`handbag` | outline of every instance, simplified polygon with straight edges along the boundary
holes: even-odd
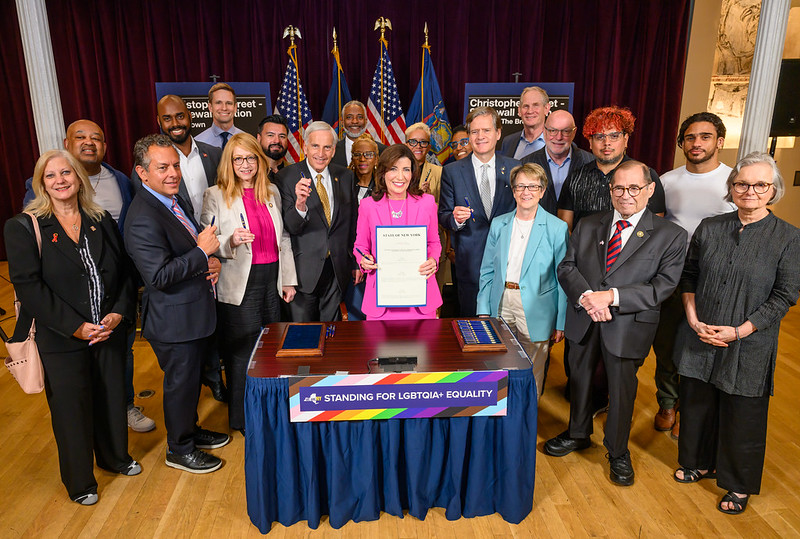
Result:
[[[26,340],[22,342],[5,342],[8,355],[4,362],[6,367],[18,383],[24,392],[30,394],[42,392],[44,385],[44,371],[35,338],[35,318],[31,324]],[[37,219],[33,214],[26,212],[31,218],[41,258],[41,236]],[[19,319],[19,313],[21,305],[15,294],[14,302],[17,319]]]

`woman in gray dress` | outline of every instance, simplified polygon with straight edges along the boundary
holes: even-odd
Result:
[[[697,229],[691,241],[680,285],[687,318],[679,336],[675,359],[680,376],[681,434],[679,440],[679,467],[673,477],[682,484],[716,477],[718,486],[728,491],[717,506],[721,512],[738,515],[745,509],[750,495],[759,493],[764,461],[769,398],[772,393],[780,321],[797,300],[800,287],[800,230],[776,217],[766,206],[778,202],[784,193],[784,183],[775,163],[768,154],[753,152],[736,164],[728,179],[729,200],[737,206],[737,211],[705,219]]]

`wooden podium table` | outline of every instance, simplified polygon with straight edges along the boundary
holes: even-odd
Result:
[[[450,319],[394,321],[336,322],[335,336],[327,339],[323,357],[275,358],[286,323],[273,324],[266,327],[255,348],[248,373],[245,399],[246,433],[245,473],[249,517],[262,533],[267,533],[275,521],[287,526],[306,519],[311,528],[317,528],[323,515],[329,515],[330,524],[337,529],[349,521],[376,520],[383,511],[403,518],[404,511],[422,520],[430,507],[444,507],[448,520],[497,513],[510,522],[520,522],[532,509],[536,442],[536,386],[527,356],[502,320],[495,320],[500,337],[509,349],[505,352],[461,353]],[[394,356],[416,356],[416,372],[472,370],[509,370],[508,410],[505,416],[290,423],[288,376],[383,372],[373,359]]]

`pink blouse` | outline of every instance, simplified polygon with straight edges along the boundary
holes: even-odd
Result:
[[[255,239],[251,245],[252,253],[252,264],[266,264],[278,262],[278,243],[272,218],[266,206],[262,203],[255,200],[253,188],[243,188],[243,199],[249,230],[255,235]]]

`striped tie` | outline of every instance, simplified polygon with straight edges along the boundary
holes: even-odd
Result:
[[[621,234],[622,230],[632,225],[629,222],[624,220],[620,220],[616,222],[616,228],[608,245],[606,267],[606,271],[608,271],[617,259],[621,251],[622,245],[622,239]]]
[[[176,198],[173,198],[172,203],[172,210],[174,214],[192,236],[195,241],[197,240],[197,233],[194,228],[189,221],[181,208],[178,204]]]

